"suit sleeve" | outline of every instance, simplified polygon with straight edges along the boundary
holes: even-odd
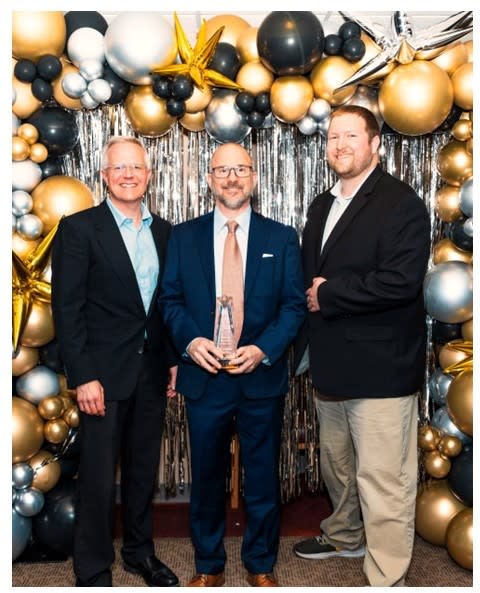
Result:
[[[430,249],[430,225],[427,211],[422,201],[416,196],[411,199],[402,200],[389,214],[386,220],[378,221],[380,227],[376,261],[369,272],[363,275],[354,272],[344,271],[338,275],[327,279],[318,289],[318,297],[321,315],[325,318],[346,317],[394,308],[417,298],[426,272]]]

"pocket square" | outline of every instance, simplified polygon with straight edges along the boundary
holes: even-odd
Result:
[[[262,258],[270,258],[275,256],[271,253],[263,253],[262,256]]]

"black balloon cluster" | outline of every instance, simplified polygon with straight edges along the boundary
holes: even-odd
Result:
[[[237,94],[235,101],[237,107],[246,117],[246,121],[249,126],[253,128],[260,128],[263,124],[267,115],[271,112],[270,98],[270,94],[267,90],[256,95],[248,91],[244,91]]]
[[[365,44],[361,38],[361,29],[357,22],[351,21],[345,21],[340,27],[337,34],[330,34],[325,37],[324,53],[329,56],[338,55],[343,57],[352,63],[357,62],[362,59],[365,54],[366,48]]]
[[[36,64],[32,61],[28,59],[21,59],[15,64],[14,71],[14,75],[20,82],[31,83],[31,91],[34,97],[43,102],[48,100],[53,96],[53,91],[51,83],[62,71],[62,65],[58,57],[48,54],[41,57]]]
[[[170,77],[156,74],[152,74],[153,83],[152,87],[153,93],[157,96],[166,100],[166,109],[169,115],[173,117],[182,117],[186,110],[185,101],[192,96],[194,90],[194,86],[190,77],[184,74],[179,74],[174,77]]]

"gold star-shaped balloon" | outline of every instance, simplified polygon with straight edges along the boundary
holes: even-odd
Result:
[[[175,27],[178,47],[183,63],[160,67],[155,67],[151,70],[157,74],[168,75],[185,74],[189,76],[197,87],[203,91],[208,86],[217,86],[232,89],[238,89],[242,88],[238,84],[222,74],[214,70],[207,68],[214,54],[219,41],[225,27],[221,27],[206,41],[206,22],[203,20],[199,30],[195,47],[192,49],[179,20],[174,12]]]
[[[58,222],[43,239],[31,254],[24,261],[12,250],[12,334],[13,350],[17,350],[19,341],[28,319],[32,306],[35,301],[50,303],[51,299],[51,284],[41,279],[47,266],[52,245],[58,226]]]
[[[443,372],[455,376],[466,370],[473,371],[473,342],[469,340],[455,340],[448,342],[449,348],[467,354],[466,358],[452,364],[445,368]]]

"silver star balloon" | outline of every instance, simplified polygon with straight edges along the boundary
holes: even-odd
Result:
[[[473,22],[472,11],[464,11],[456,13],[438,23],[416,32],[410,23],[407,12],[396,11],[392,13],[390,29],[389,31],[383,26],[363,16],[359,18],[350,13],[339,11],[345,19],[356,22],[375,42],[381,49],[380,53],[375,56],[335,90],[339,90],[349,85],[358,83],[364,79],[376,73],[392,61],[404,64],[412,62],[416,57],[420,57],[422,53],[441,48],[459,39],[473,30]]]

